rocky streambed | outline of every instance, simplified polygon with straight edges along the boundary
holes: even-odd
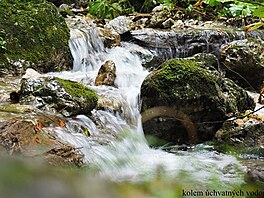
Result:
[[[114,180],[131,181],[149,180],[159,174],[159,167],[164,168],[164,174],[176,176],[185,171],[196,181],[200,179],[205,182],[208,178],[202,176],[201,172],[206,172],[210,177],[215,166],[218,180],[237,184],[242,183],[239,170],[243,169],[231,155],[235,155],[239,160],[247,166],[249,179],[261,185],[264,179],[263,160],[264,115],[263,110],[263,82],[264,76],[263,31],[257,31],[247,34],[240,30],[217,26],[217,24],[192,21],[176,21],[172,24],[168,18],[154,24],[156,15],[166,11],[156,9],[151,17],[119,17],[111,21],[104,22],[77,16],[66,19],[69,29],[65,25],[65,21],[59,17],[62,21],[58,31],[69,32],[70,36],[65,34],[62,40],[69,39],[69,45],[64,43],[64,47],[50,46],[54,52],[50,58],[40,56],[36,63],[26,56],[30,51],[19,58],[10,52],[2,63],[0,87],[0,149],[2,155],[19,155],[29,159],[40,159],[49,164],[57,166],[97,167],[99,173]],[[174,145],[174,151],[164,152],[156,148],[151,138],[163,144]],[[203,151],[192,154],[195,149],[204,144],[209,145],[212,151],[204,155]],[[7,47],[11,50],[14,43],[10,42]],[[148,136],[150,148],[143,136]],[[191,151],[182,155],[181,150]],[[207,170],[201,169],[205,162]],[[69,48],[73,59],[72,64]],[[186,166],[191,170],[185,170]],[[221,188],[227,188],[224,184]]]

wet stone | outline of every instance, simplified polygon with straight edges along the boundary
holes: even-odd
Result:
[[[98,98],[95,92],[87,87],[77,82],[62,79],[54,77],[43,77],[37,78],[24,79],[21,86],[21,96],[19,100],[21,104],[33,105],[38,108],[43,110],[54,111],[58,112],[66,116],[71,116],[79,114],[90,114],[91,110],[96,107]]]
[[[116,78],[116,67],[114,62],[110,60],[107,60],[100,68],[97,75],[95,82],[96,87],[97,86],[102,85],[112,86],[115,86],[114,82]]]

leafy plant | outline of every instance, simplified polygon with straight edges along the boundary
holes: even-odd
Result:
[[[173,9],[176,3],[176,1],[172,0],[159,0],[158,2],[163,5],[171,9]]]
[[[254,11],[253,15],[260,18],[264,18],[264,2],[263,4],[258,6]]]
[[[105,18],[112,19],[120,15],[126,14],[130,13],[134,11],[133,7],[131,5],[128,0],[94,0],[96,1],[91,1],[89,5],[90,6],[89,13],[100,18]]]
[[[231,3],[229,9],[230,11],[232,16],[235,17],[241,17],[252,16],[254,11],[256,8],[256,6],[250,3],[241,2],[237,1],[236,3],[232,4]]]

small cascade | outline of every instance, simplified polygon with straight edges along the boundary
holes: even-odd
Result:
[[[135,182],[155,179],[161,173],[169,177],[178,178],[182,173],[186,173],[190,176],[185,178],[182,182],[188,184],[189,181],[200,183],[205,188],[215,180],[219,180],[222,186],[218,187],[227,190],[242,182],[242,176],[241,172],[243,168],[234,157],[223,155],[210,151],[204,151],[182,152],[174,154],[166,152],[160,149],[153,149],[149,147],[145,139],[141,124],[141,118],[139,110],[140,106],[139,97],[141,84],[149,72],[143,69],[142,64],[142,60],[133,50],[131,46],[125,43],[118,47],[110,49],[104,48],[103,43],[97,32],[96,28],[83,30],[71,29],[71,35],[70,46],[74,59],[74,66],[73,71],[69,72],[55,73],[49,74],[63,78],[78,81],[95,90],[101,98],[106,98],[113,106],[117,106],[118,111],[112,111],[108,109],[99,109],[93,110],[90,116],[79,115],[73,119],[69,119],[66,127],[55,129],[59,137],[63,139],[81,150],[85,157],[85,161],[88,165],[97,169],[99,174],[112,180],[117,181],[131,181]],[[116,73],[117,77],[115,81],[116,87],[104,86],[94,86],[94,82],[98,71],[100,67],[106,60],[112,60],[116,66]],[[83,128],[87,134],[83,134]]]
[[[71,37],[69,43],[72,55],[74,59],[73,67],[73,71],[91,71],[95,69],[94,66],[99,64],[100,62],[100,57],[96,55],[98,54],[104,50],[104,45],[102,40],[99,36],[99,34],[96,28],[92,28],[82,29],[71,29],[70,32]]]
[[[244,39],[248,37],[251,37],[264,40],[264,35],[258,32],[254,31],[246,35],[245,31],[241,31],[233,29],[211,29],[205,30],[193,29],[174,31],[170,30],[170,31],[159,30],[144,28],[146,29],[132,31],[132,41],[140,45],[145,47],[150,50],[158,56],[163,58],[163,60],[167,60],[173,58],[182,58],[194,55],[194,54],[203,52],[206,53],[212,53],[218,56],[221,46],[226,43],[236,40]]]

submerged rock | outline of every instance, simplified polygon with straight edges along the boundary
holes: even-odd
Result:
[[[25,104],[30,104],[35,106],[40,109],[56,110],[61,113],[65,116],[71,116],[79,114],[90,114],[91,110],[96,107],[98,98],[95,92],[87,87],[77,82],[62,79],[54,77],[42,77],[40,78],[35,78],[25,79],[22,83],[21,88],[21,92],[20,103]]]
[[[264,42],[255,39],[249,38],[251,39],[240,40],[231,42],[227,44],[221,48],[220,59],[221,68],[225,70],[227,77],[228,77],[236,81],[240,85],[244,87],[248,87],[253,86],[255,89],[259,89],[264,83]]]
[[[34,1],[26,1],[19,0],[12,2],[6,0],[2,0],[0,8],[0,21],[1,33],[3,33],[2,37],[6,43],[4,52],[0,52],[0,70],[7,72],[5,73],[22,74],[29,66],[40,72],[45,72],[67,70],[71,68],[72,64],[72,59],[68,45],[68,41],[70,37],[69,30],[63,17],[58,12],[57,8],[52,4],[42,0]]]
[[[249,109],[254,109],[255,105],[254,100],[248,96],[247,92],[230,80],[222,77],[220,73],[216,71],[213,67],[208,68],[209,66],[205,64],[183,59],[172,59],[162,65],[162,68],[154,71],[145,79],[141,87],[142,107],[142,112],[149,110],[148,114],[143,115],[143,129],[146,134],[151,134],[175,143],[187,143],[190,139],[192,143],[197,142],[201,142],[212,139],[215,133],[222,125],[229,115]],[[152,111],[150,108],[160,107],[164,108]]]
[[[97,75],[95,82],[96,87],[97,86],[101,85],[114,86],[114,82],[116,78],[116,67],[114,62],[110,60],[107,60],[100,68]]]

